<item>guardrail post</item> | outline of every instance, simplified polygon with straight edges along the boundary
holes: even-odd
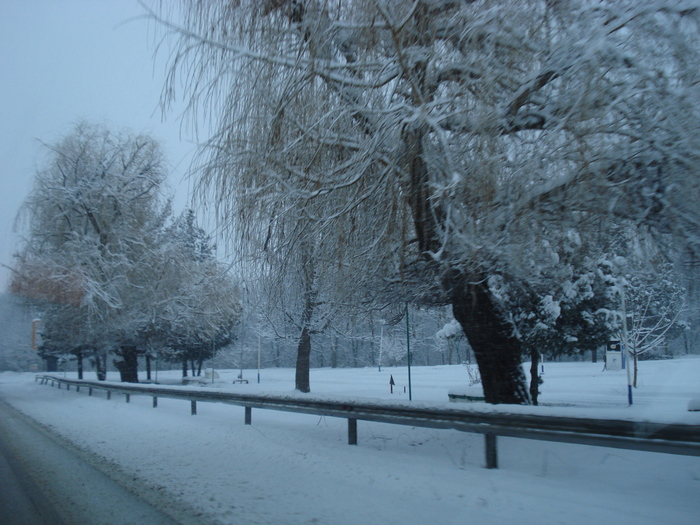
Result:
[[[252,407],[246,406],[245,409],[245,425],[251,425],[252,419]]]
[[[196,415],[197,413],[196,402],[195,400],[191,400],[191,415]]]
[[[107,399],[110,400],[111,398],[111,391],[107,390]]]
[[[158,400],[157,396],[153,396],[153,408],[156,408],[158,404]]]
[[[80,392],[80,385],[76,385],[76,391],[79,392]]]
[[[89,396],[92,396],[93,391],[92,387],[89,387],[89,393],[88,391]]]
[[[485,434],[485,444],[486,466],[487,469],[498,469],[497,444],[497,436],[494,434]]]
[[[70,391],[70,384],[65,385],[67,386],[67,390]]]
[[[61,389],[61,383],[59,380],[58,385],[58,389]]]
[[[357,419],[353,418],[348,418],[348,445],[357,445]]]
[[[126,395],[125,393],[126,399],[126,403],[130,403],[130,395],[128,392]]]

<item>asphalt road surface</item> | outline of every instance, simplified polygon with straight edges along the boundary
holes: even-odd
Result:
[[[138,495],[139,489],[132,486],[128,489],[114,479],[120,479],[118,475],[108,476],[109,464],[93,466],[100,462],[90,458],[88,453],[79,450],[0,400],[0,522],[4,525],[108,525],[152,525],[206,523],[203,518],[166,500],[164,496],[149,494],[149,499],[158,505],[153,506]],[[167,513],[157,509],[168,509]],[[119,470],[112,465],[112,471]]]

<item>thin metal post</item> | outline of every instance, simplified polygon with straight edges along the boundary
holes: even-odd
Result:
[[[259,335],[258,340],[258,364],[257,381],[258,385],[260,382],[260,378],[261,358],[261,339]]]
[[[89,396],[92,396],[93,391],[92,387],[89,387],[89,393],[88,391]]]
[[[80,390],[80,385],[76,385],[76,391],[79,392]]]
[[[497,436],[494,434],[484,434],[485,440],[485,444],[486,466],[487,469],[498,469],[497,443]]]
[[[348,445],[357,445],[357,419],[353,418],[348,418]]]
[[[251,425],[252,419],[252,407],[246,406],[245,409],[245,425]]]
[[[626,371],[628,387],[628,404],[632,406],[633,402],[632,383],[633,383],[631,366],[632,367],[629,334],[627,324],[627,316],[625,294],[624,284],[623,286],[619,288],[621,300],[622,311],[623,317],[622,321],[623,333],[623,351],[626,358]]]
[[[110,400],[111,398],[111,391],[108,390],[107,393],[107,399]]]
[[[70,391],[70,384],[65,385],[67,386],[67,390]]]
[[[125,393],[126,399],[126,403],[130,403],[130,395],[128,392],[126,395]]]
[[[191,415],[196,415],[197,413],[196,402],[195,400],[191,400]]]
[[[408,303],[406,303],[406,322],[407,344],[407,354],[408,376],[408,385],[409,401],[413,400],[412,399],[411,378],[411,360],[410,341],[410,337],[409,314]]]
[[[157,396],[153,396],[153,408],[156,408],[158,405],[158,398]]]

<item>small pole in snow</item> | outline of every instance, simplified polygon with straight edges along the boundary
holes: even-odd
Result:
[[[381,372],[382,351],[383,343],[384,325],[384,321],[382,320],[381,330],[380,335],[379,356],[378,365],[378,371]]]
[[[258,340],[258,365],[257,382],[259,385],[260,381],[260,377],[261,357],[261,340],[259,335]]]
[[[389,383],[390,385],[390,393],[393,394],[393,388],[395,384],[393,377],[391,374]]]
[[[410,337],[409,314],[408,303],[406,303],[406,328],[407,354],[408,376],[408,387],[409,401],[412,400],[411,377],[411,360],[410,341]]]
[[[624,285],[620,292],[623,317],[622,321],[623,332],[622,351],[622,355],[626,357],[627,363],[626,362],[627,367],[626,371],[627,375],[628,391],[628,402],[630,406],[633,404],[632,381],[631,366],[630,359],[631,355],[630,351],[629,336],[627,325],[627,317]]]

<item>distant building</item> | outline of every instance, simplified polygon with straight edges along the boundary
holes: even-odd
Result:
[[[0,371],[43,371],[45,365],[43,361],[31,347],[31,339],[32,321],[37,317],[37,313],[20,298],[3,292],[0,296]]]

